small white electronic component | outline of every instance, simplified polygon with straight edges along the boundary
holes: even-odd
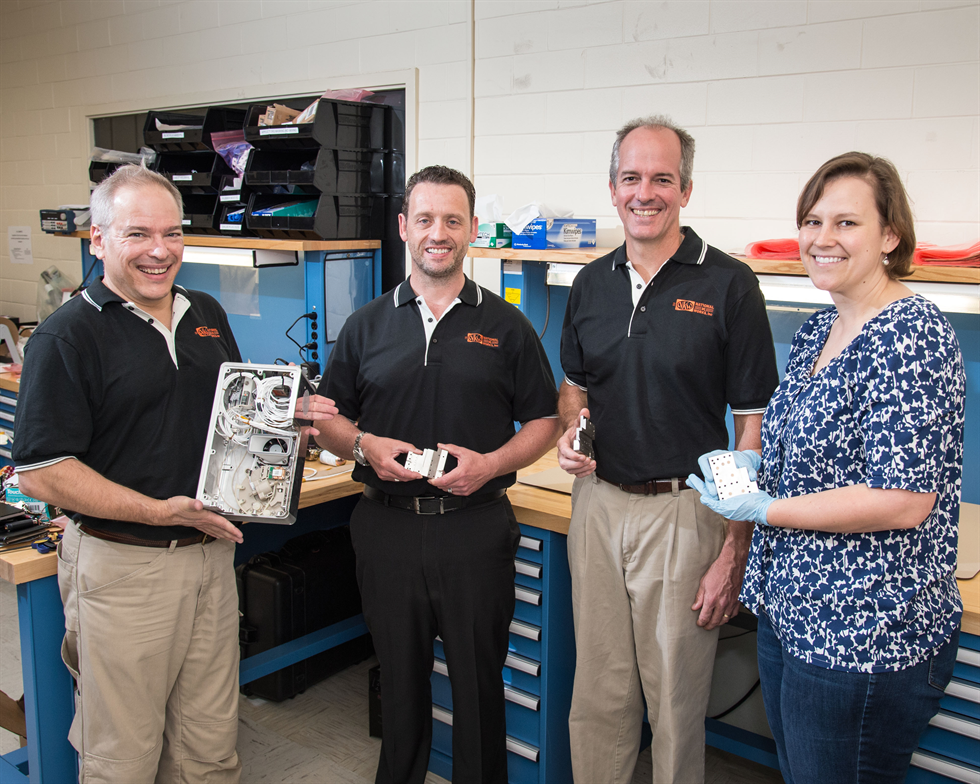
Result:
[[[723,500],[743,494],[759,492],[757,483],[749,478],[748,469],[744,467],[738,469],[735,465],[733,452],[726,452],[708,458],[719,499]]]
[[[422,455],[407,452],[405,466],[407,470],[414,471],[429,479],[438,478],[443,475],[448,456],[448,452],[444,450],[425,449]]]
[[[591,420],[581,415],[572,445],[573,449],[591,459],[595,458],[594,444],[595,434],[595,428]]]
[[[295,522],[303,471],[301,457],[305,452],[299,427],[293,423],[301,382],[302,368],[292,366],[225,363],[220,368],[210,424],[210,428],[196,496],[206,507],[234,521],[291,524]]]

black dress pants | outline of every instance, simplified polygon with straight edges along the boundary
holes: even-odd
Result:
[[[440,515],[420,515],[362,498],[352,514],[351,529],[364,614],[380,662],[383,709],[383,736],[376,784],[423,784],[427,769],[432,735],[431,684],[434,639],[438,634],[443,641],[453,696],[453,780],[455,784],[507,784],[505,715],[502,672],[508,648],[509,627],[514,611],[514,559],[521,534],[507,497],[489,503]]]

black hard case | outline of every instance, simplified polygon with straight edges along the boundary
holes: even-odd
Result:
[[[245,658],[361,613],[361,604],[356,582],[353,551],[348,526],[323,531],[314,531],[292,539],[279,551],[254,556],[236,569],[239,595],[241,656]],[[373,653],[370,635],[365,635],[241,686],[242,693],[277,701],[292,697],[339,670],[365,659]]]

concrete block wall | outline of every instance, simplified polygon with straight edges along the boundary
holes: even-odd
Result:
[[[608,156],[614,130],[633,116],[663,111],[690,129],[697,141],[694,195],[682,217],[717,246],[733,251],[756,239],[795,235],[794,200],[809,174],[828,157],[853,148],[883,154],[896,161],[915,203],[919,237],[942,245],[976,240],[980,232],[980,2],[972,0],[427,0],[1,0],[0,5],[0,233],[17,224],[33,227],[35,263],[11,265],[5,241],[0,248],[0,313],[33,319],[37,276],[51,262],[74,275],[80,272],[77,243],[40,234],[37,209],[87,199],[88,107],[112,105],[130,111],[191,103],[217,95],[236,101],[275,94],[279,84],[346,85],[375,74],[418,69],[417,164],[444,163],[473,173],[480,194],[498,193],[507,211],[535,199],[598,218],[606,237],[615,236],[616,218],[607,189]]]
[[[475,46],[475,170],[479,189],[500,193],[507,210],[534,199],[599,218],[600,228],[619,224],[607,192],[608,157],[615,128],[635,116],[666,112],[697,138],[693,197],[682,218],[723,250],[737,250],[756,239],[795,236],[795,200],[806,179],[829,157],[855,148],[887,156],[897,163],[914,203],[920,239],[946,244],[974,241],[980,236],[980,191],[978,103],[980,92],[980,5],[976,2],[918,2],[806,0],[684,0],[680,2],[527,2],[514,4],[477,0]]]

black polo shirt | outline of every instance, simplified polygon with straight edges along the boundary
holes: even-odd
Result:
[[[19,470],[43,467],[66,458],[76,458],[107,479],[159,500],[178,495],[195,497],[220,364],[241,359],[226,316],[218,302],[205,293],[174,287],[174,296],[188,301],[177,306],[185,309],[173,328],[174,354],[150,317],[109,290],[100,279],[45,320],[27,342],[18,402],[13,457]],[[162,527],[73,515],[77,520],[98,529],[163,540],[188,537],[197,531],[184,526]]]
[[[318,393],[334,399],[341,413],[370,434],[406,441],[421,449],[435,448],[438,443],[450,443],[484,454],[498,449],[515,435],[514,424],[556,415],[556,389],[547,357],[532,326],[524,315],[496,295],[467,279],[459,296],[460,302],[443,314],[427,344],[417,297],[409,280],[354,312],[346,321],[332,352]],[[445,495],[425,480],[395,483],[381,481],[370,466],[355,466],[352,478],[393,495]],[[494,478],[483,487],[483,492],[504,488],[516,482],[515,472]]]
[[[569,296],[561,342],[561,360],[567,381],[586,390],[591,418],[596,428],[596,456],[599,475],[611,481],[628,484],[698,473],[697,457],[712,449],[727,448],[726,403],[738,414],[762,413],[778,382],[774,347],[764,299],[755,276],[748,266],[707,245],[691,228],[685,228],[682,244],[643,290],[639,304],[634,308],[625,245],[586,266],[576,277]]]

